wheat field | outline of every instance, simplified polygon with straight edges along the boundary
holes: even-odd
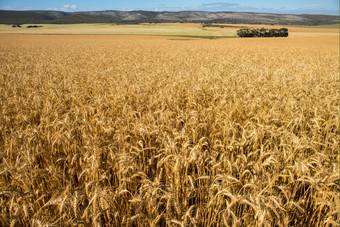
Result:
[[[208,40],[167,37],[84,35],[30,35],[0,34],[0,226],[339,226],[339,36],[315,36],[279,38],[228,39]]]
[[[0,34],[4,33],[21,34],[46,34],[55,35],[59,34],[78,35],[92,35],[96,34],[107,35],[143,35],[156,36],[154,35],[163,36],[181,36],[212,37],[227,37],[225,36],[235,37],[237,28],[231,28],[219,29],[221,30],[202,28],[201,24],[180,23],[142,24],[119,25],[105,24],[100,24],[96,23],[94,24],[37,24],[43,27],[35,28],[26,28],[29,24],[23,24],[21,28],[13,28],[9,25],[0,24]],[[333,31],[337,29],[329,29]]]

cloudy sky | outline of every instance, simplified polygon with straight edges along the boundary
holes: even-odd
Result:
[[[173,0],[169,1],[163,0],[146,0],[142,1],[138,0],[95,0],[36,0],[0,0],[0,9],[15,10],[50,10],[73,11],[111,10],[141,10],[164,11],[183,11],[187,10],[204,11],[217,11],[254,12],[277,13],[308,14],[322,14],[339,15],[339,0],[286,0],[282,1],[266,0],[240,0],[236,1],[232,0],[227,1],[219,0]]]

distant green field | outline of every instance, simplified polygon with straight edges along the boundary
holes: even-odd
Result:
[[[320,28],[335,29],[339,29],[339,24],[331,24],[329,25],[322,25],[308,26],[304,25],[294,26],[296,27],[311,28]]]
[[[32,24],[26,24],[19,28],[13,28],[9,25],[0,25],[0,33],[17,33],[40,34],[98,34],[141,35],[152,35],[175,36],[197,37],[202,38],[209,38],[232,37],[236,36],[235,29],[226,28],[221,30],[202,29],[202,27],[197,25],[185,25],[187,26],[172,24],[149,24],[127,25],[98,24],[41,24],[42,27],[36,28],[28,28],[26,27]]]

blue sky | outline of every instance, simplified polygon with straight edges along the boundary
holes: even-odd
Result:
[[[15,10],[50,10],[73,11],[111,10],[141,10],[164,11],[181,11],[185,10],[210,11],[262,12],[269,13],[281,13],[304,14],[322,14],[339,15],[339,0],[286,0],[282,1],[264,0],[240,0],[236,1],[232,0],[225,1],[221,0],[173,0],[169,1],[163,0],[146,0],[142,1],[134,0],[95,0],[37,0],[0,0],[0,9]]]

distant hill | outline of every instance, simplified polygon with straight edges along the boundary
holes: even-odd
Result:
[[[172,22],[194,22],[199,23],[203,22],[222,23],[236,23],[259,24],[271,24],[294,25],[314,25],[339,24],[339,16],[323,15],[304,15],[282,14],[255,13],[239,12],[213,12],[191,11],[169,12],[139,11],[101,11],[79,12],[44,11],[39,10],[29,11],[16,11],[0,10],[0,22],[1,24],[48,23],[72,24],[75,23],[149,23]]]

